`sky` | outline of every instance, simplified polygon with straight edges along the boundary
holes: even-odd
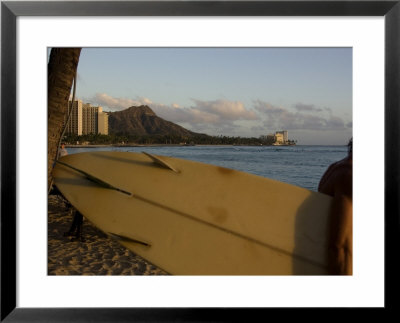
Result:
[[[199,48],[83,48],[79,60],[76,97],[84,102],[102,106],[104,111],[120,111],[132,106],[147,105],[159,116],[193,131],[213,135],[251,137],[257,137],[283,130],[288,130],[289,139],[297,140],[298,144],[327,145],[345,145],[352,136],[352,48],[240,48]]]

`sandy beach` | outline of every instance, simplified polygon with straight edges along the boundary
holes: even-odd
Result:
[[[48,201],[48,275],[167,275],[167,273],[146,261],[103,233],[95,227],[88,221],[84,218],[82,229],[82,236],[85,241],[79,241],[71,237],[64,237],[64,232],[68,231],[71,225],[73,218],[70,211],[61,197],[54,195],[50,195]]]

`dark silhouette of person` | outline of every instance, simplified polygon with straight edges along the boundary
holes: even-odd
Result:
[[[352,184],[352,158],[353,148],[351,139],[348,145],[348,155],[343,159],[330,165],[322,177],[318,187],[318,191],[333,197],[332,210],[331,208],[328,243],[328,266],[329,274],[334,275],[352,275]]]
[[[83,242],[85,240],[84,239],[82,235],[83,215],[76,209],[73,206],[63,195],[55,185],[53,185],[50,192],[49,191],[49,195],[55,195],[59,197],[63,200],[66,205],[66,208],[70,211],[73,216],[73,220],[70,229],[66,232],[64,234],[65,237],[75,236],[75,240],[76,239]]]
[[[75,239],[83,242],[84,240],[83,236],[82,235],[83,215],[77,210],[72,206],[71,205],[71,209],[73,214],[73,220],[70,228],[68,231],[64,233],[64,236],[75,236]]]

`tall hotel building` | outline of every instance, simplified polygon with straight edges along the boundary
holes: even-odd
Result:
[[[72,113],[66,129],[66,133],[79,135],[92,134],[101,134],[108,135],[108,114],[102,111],[102,107],[91,106],[90,103],[83,104],[81,100],[74,100],[72,107]],[[69,114],[71,107],[71,101],[69,101],[68,110]]]
[[[83,135],[82,134],[82,101],[80,100],[75,100],[73,103],[71,116],[66,128],[66,133],[71,134]],[[69,101],[68,104],[68,115],[70,114],[71,108],[71,101]],[[67,120],[67,115],[64,119],[64,125]]]

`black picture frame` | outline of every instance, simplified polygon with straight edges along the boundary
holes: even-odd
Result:
[[[1,321],[10,322],[84,322],[88,321],[105,322],[150,321],[237,321],[247,317],[244,322],[263,314],[262,309],[224,308],[17,308],[16,255],[16,136],[17,132],[16,117],[16,34],[16,20],[18,16],[384,16],[385,22],[385,191],[385,308],[375,308],[379,315],[396,309],[396,297],[399,285],[397,258],[399,254],[399,205],[400,151],[399,147],[400,97],[400,0],[391,1],[381,0],[379,1],[136,1],[102,1],[76,2],[44,1],[40,2],[8,1],[1,2]],[[281,312],[278,308],[269,310]],[[302,309],[290,309],[298,311]]]

